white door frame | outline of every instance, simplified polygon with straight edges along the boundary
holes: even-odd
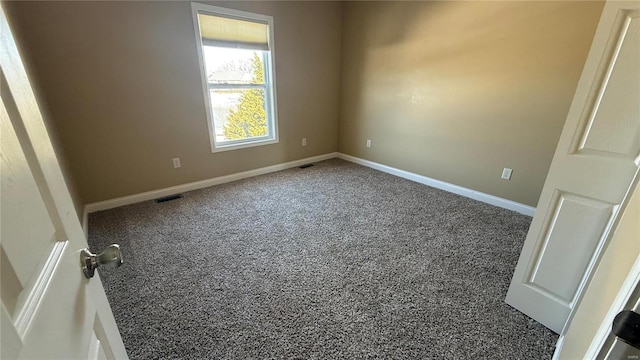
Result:
[[[640,284],[640,257],[639,255],[629,273],[627,277],[599,328],[591,344],[586,353],[585,358],[590,359],[595,359],[601,352],[606,344],[608,338],[613,335],[610,334],[613,321],[616,315],[626,307],[630,301],[636,301],[632,297],[636,289]]]

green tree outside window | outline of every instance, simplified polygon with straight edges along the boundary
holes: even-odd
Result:
[[[225,138],[229,140],[244,139],[254,137],[267,136],[267,127],[264,98],[265,94],[264,89],[250,89],[242,92],[237,108],[230,110],[226,123],[223,128]],[[264,68],[262,60],[255,52],[252,61],[252,83],[264,84]]]

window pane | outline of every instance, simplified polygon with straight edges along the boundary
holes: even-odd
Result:
[[[211,84],[264,84],[264,65],[263,61],[264,55],[264,51],[207,46],[203,46],[207,78],[207,82]]]
[[[192,2],[191,5],[194,23],[198,24],[200,36],[196,38],[206,106],[209,132],[213,152],[226,151],[249,147],[278,143],[275,79],[273,72],[273,45],[269,40],[273,37],[272,28],[273,18],[269,16],[228,9]]]
[[[259,89],[211,89],[210,93],[215,135],[217,143],[261,137],[268,135],[267,121],[265,103],[265,90],[261,88]]]

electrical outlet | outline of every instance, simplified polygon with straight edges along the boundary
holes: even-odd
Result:
[[[174,158],[172,159],[173,163],[173,167],[176,168],[180,168],[181,166],[180,158]]]
[[[503,179],[510,180],[511,178],[512,173],[512,169],[508,168],[504,168],[502,174],[501,178]]]
[[[307,140],[306,138],[302,138],[302,146],[306,146],[307,144]]]
[[[371,147],[371,143],[372,143],[370,139],[367,139],[366,143],[366,147],[369,148]]]

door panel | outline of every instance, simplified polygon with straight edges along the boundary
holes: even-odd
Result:
[[[40,258],[47,254],[50,247],[55,239],[56,231],[38,189],[20,145],[12,124],[8,120],[9,116],[3,106],[0,115],[3,119],[1,125],[2,143],[1,148],[2,152],[1,177],[2,175],[1,189],[3,196],[1,206],[3,221],[1,232],[2,237],[6,238],[9,234],[16,234],[15,241],[2,243],[2,249],[9,261],[13,258],[19,258],[29,254],[35,258]],[[36,275],[36,263],[16,262],[9,265],[23,288],[26,287],[32,277]]]
[[[1,222],[0,243],[2,294],[1,318],[2,326],[0,357],[15,359],[86,359],[91,352],[92,357],[126,359],[127,355],[99,278],[86,279],[81,271],[80,250],[87,245],[37,103],[3,11],[0,11],[0,85],[1,175]]]
[[[541,251],[534,257],[538,260],[532,270],[529,279],[531,286],[539,289],[552,297],[556,297],[567,306],[573,301],[584,274],[600,240],[610,220],[615,207],[607,203],[582,197],[574,194],[557,192],[557,198],[555,210],[549,212],[551,219],[546,231],[540,232],[543,238]],[[585,226],[580,228],[575,228],[571,225],[578,221],[584,222]],[[568,258],[566,254],[573,254]]]
[[[612,60],[603,77],[596,99],[585,112],[588,122],[582,135],[578,152],[586,152],[590,151],[606,156],[611,154],[634,160],[640,155],[640,106],[638,105],[640,97],[640,76],[638,76],[638,64],[640,64],[640,53],[637,48],[640,41],[640,19],[630,11],[623,11],[620,16],[624,23],[615,48]],[[629,85],[623,88],[614,85],[628,81]]]
[[[560,333],[604,248],[611,229],[639,168],[640,134],[640,19],[637,2],[609,2],[605,7],[548,174],[536,211],[507,295],[506,302],[553,330]]]

